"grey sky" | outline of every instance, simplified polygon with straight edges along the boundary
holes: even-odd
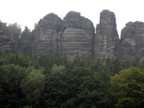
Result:
[[[144,8],[143,4],[144,4],[143,0],[0,0],[1,5],[0,8],[0,20],[4,22],[10,23],[14,23],[16,22],[22,26],[22,27],[27,26],[31,29],[33,29],[35,23],[36,23],[47,14],[52,12],[56,14],[60,17],[63,18],[66,14],[68,12],[72,10],[72,11],[76,11],[81,13],[81,15],[90,19],[94,24],[95,27],[98,23],[99,21],[99,14],[103,9],[107,9],[114,12],[116,16],[117,22],[117,27],[120,34],[121,29],[125,26],[125,24],[129,21],[144,21],[144,15],[143,10],[144,12]]]

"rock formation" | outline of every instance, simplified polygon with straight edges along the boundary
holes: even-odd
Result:
[[[98,58],[103,58],[101,59],[106,58],[104,59],[109,58],[116,57],[118,54],[119,41],[119,37],[117,32],[116,23],[116,19],[114,13],[107,10],[103,10],[100,14],[100,22],[97,26],[96,30],[95,45],[95,57]]]
[[[70,57],[78,55],[91,56],[92,56],[93,52],[93,47],[94,31],[94,27],[92,22],[88,19],[81,16],[80,13],[76,12],[72,12],[72,11],[70,12],[66,15],[64,19],[64,23],[66,28],[64,32],[63,33],[62,38],[62,42],[63,54]]]
[[[128,22],[124,28],[121,33],[121,38],[120,45],[121,50],[120,52],[122,57],[131,58],[139,58],[144,57],[144,23],[142,22],[138,22],[138,21],[136,22]]]
[[[39,55],[49,53],[47,52],[51,51],[55,52],[61,55],[64,55],[70,57],[78,55],[76,54],[81,55],[92,56],[93,41],[94,35],[94,28],[92,22],[86,18],[83,17],[79,14],[81,13],[73,12],[69,12],[66,16],[63,21],[56,15],[54,14],[50,14],[46,16],[41,20],[39,22],[35,30],[34,31],[34,41],[33,48],[34,52],[32,52],[36,55]]]
[[[63,21],[56,15],[52,13],[49,14],[44,17],[44,18],[39,21],[34,31],[33,32],[34,36],[33,47],[33,54],[35,55],[39,55],[37,56],[48,53],[49,51],[53,51],[57,53],[58,53],[58,51],[61,47],[61,42],[59,38],[60,38],[59,35],[64,30]]]
[[[14,52],[16,48],[16,45],[14,41],[6,36],[2,33],[0,33],[0,51],[3,51]]]
[[[140,21],[132,22],[128,22],[121,32],[121,38],[120,40],[117,31],[115,14],[112,12],[108,10],[103,10],[100,14],[100,21],[96,28],[96,32],[95,34],[95,29],[92,22],[87,18],[83,17],[80,13],[72,11],[71,11],[65,16],[63,20],[59,17],[53,13],[47,14],[44,18],[39,21],[35,28],[32,32],[26,27],[24,31],[21,34],[20,38],[17,38],[18,42],[14,41],[13,36],[19,37],[18,36],[20,28],[18,27],[15,35],[7,37],[7,35],[12,34],[14,33],[13,29],[15,28],[8,29],[6,23],[0,22],[0,52],[3,51],[14,52],[17,50],[22,51],[22,52],[30,55],[34,55],[38,56],[48,54],[49,52],[53,52],[59,55],[63,56],[67,56],[68,58],[72,58],[78,55],[79,56],[83,56],[92,57],[100,59],[117,58],[115,57],[126,58],[140,58],[144,59],[144,22],[138,22]]]
[[[119,57],[126,58],[124,57],[135,58],[144,57],[144,23],[140,22],[131,22],[127,23],[125,28],[122,30],[121,34],[121,38],[120,40],[117,31],[115,14],[112,12],[107,10],[103,10],[100,14],[100,21],[96,28],[96,33],[95,35],[95,30],[93,26],[93,23],[88,19],[80,15],[80,13],[71,11],[65,16],[63,20],[62,20],[56,15],[52,13],[47,15],[42,19],[39,21],[33,32],[33,54],[38,56],[43,54],[47,54],[48,52],[52,51],[60,55],[64,55],[69,57],[73,57],[77,55],[93,56],[96,58],[104,59],[111,58]]]

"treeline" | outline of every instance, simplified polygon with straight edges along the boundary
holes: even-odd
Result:
[[[15,48],[16,51],[20,51],[26,54],[31,55],[32,45],[32,35],[33,31],[32,31],[27,27],[25,26],[24,30],[23,31],[20,25],[16,23],[10,24],[3,22],[0,21],[0,35],[3,35],[8,37],[14,41],[16,46],[16,50]]]
[[[22,31],[20,25],[16,23],[10,24],[5,23],[0,21],[0,33],[5,35],[10,38],[16,41],[18,40],[20,35]]]
[[[55,54],[48,54],[44,56],[31,58],[28,56],[22,53],[11,54],[2,52],[0,55],[0,108],[142,108],[144,103],[144,63],[137,60],[118,59],[104,60],[106,61],[100,60],[94,60],[89,58],[83,57],[77,57],[73,60],[69,60],[65,57],[60,57]]]

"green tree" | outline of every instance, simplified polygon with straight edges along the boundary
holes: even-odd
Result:
[[[21,53],[12,54],[8,53],[1,53],[0,56],[0,107],[3,108],[11,108],[13,107],[18,108],[24,105],[24,104],[26,100],[24,94],[22,93],[21,86],[20,84],[22,80],[26,77],[30,70],[31,62],[31,61],[29,57]]]
[[[33,108],[39,107],[41,99],[41,95],[44,89],[44,85],[45,75],[43,74],[43,70],[38,70],[32,69],[32,72],[29,73],[26,78],[22,80],[21,85],[23,93],[26,95],[27,100],[27,104],[33,106]]]
[[[17,52],[17,53],[14,54],[10,53],[4,53],[3,55],[3,52],[0,56],[0,64],[6,65],[9,64],[13,64],[18,65],[23,67],[27,67],[32,66],[32,62],[30,58],[30,57],[25,54]]]
[[[93,106],[97,105],[96,104],[98,93],[97,91],[98,83],[94,76],[94,73],[89,69],[91,68],[79,67],[73,67],[73,69],[68,69],[61,65],[54,65],[52,68],[51,73],[46,75],[45,89],[44,93],[42,97],[43,97],[44,107],[57,108],[78,108],[84,106],[86,106],[82,108],[87,108]]]
[[[61,73],[65,72],[65,66],[61,65],[53,64],[55,65],[53,65],[51,70],[53,74],[58,73],[58,72]]]
[[[110,85],[110,79],[112,72],[109,71],[109,67],[106,66],[108,65],[103,64],[99,64],[97,67],[97,69],[95,73],[95,80],[96,78],[98,82],[98,86],[97,90],[98,96],[97,94],[98,100],[96,102],[98,108],[106,108],[110,107],[110,99],[109,97],[110,93],[109,95],[110,87],[109,89]]]
[[[22,52],[26,54],[31,55],[32,49],[32,34],[28,27],[25,27],[24,31],[22,32],[19,40],[19,48]]]
[[[142,108],[142,107],[144,103],[144,82],[143,84],[144,80],[144,70],[140,68],[132,67],[133,68],[125,69],[121,71],[117,74],[111,77],[112,96],[114,97],[116,104],[117,107],[120,108],[134,108],[139,107],[137,108]]]
[[[20,83],[25,77],[27,73],[27,69],[23,67],[21,67],[17,65],[11,64],[7,64],[9,65],[0,65],[0,108],[18,108],[22,106],[25,102],[25,98],[22,92],[21,91]]]
[[[17,42],[18,42],[19,37],[21,33],[21,30],[20,25],[19,25],[16,23],[12,24],[10,24],[7,26],[8,30],[8,32],[6,33],[9,37]]]
[[[5,34],[8,32],[7,23],[1,22],[0,20],[0,33]]]
[[[18,23],[8,24],[0,21],[0,33],[1,33],[9,37],[15,41],[16,42],[18,42],[19,37],[21,33],[21,30],[20,25],[16,24]]]
[[[53,52],[49,52],[49,53],[45,55],[41,55],[40,57],[36,58],[34,58],[34,62],[36,67],[43,67],[48,70],[51,69],[54,64],[61,65],[67,66],[65,65],[69,64],[67,59],[64,57],[60,56]]]

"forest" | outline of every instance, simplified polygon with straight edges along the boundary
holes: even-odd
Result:
[[[5,52],[1,52],[0,55],[0,108],[130,108],[142,108],[144,101],[144,63],[137,60],[118,59],[96,60],[84,57],[77,57],[73,60],[69,60],[65,57],[60,57],[53,53],[49,53],[49,54],[38,57],[29,57],[28,55],[18,52],[14,54]]]
[[[17,24],[8,25],[5,23],[0,22],[0,30],[4,32],[7,36],[17,41],[19,46],[16,52],[12,53],[5,51],[0,51],[0,108],[142,108],[144,103],[144,60],[140,59],[117,58],[101,60],[103,59],[95,59],[82,56],[77,56],[72,60],[64,56],[60,56],[53,52],[48,52],[47,54],[39,56],[32,56],[31,51],[30,41],[26,41],[31,38],[31,32],[26,26],[23,32]],[[21,36],[19,39],[19,34]]]

